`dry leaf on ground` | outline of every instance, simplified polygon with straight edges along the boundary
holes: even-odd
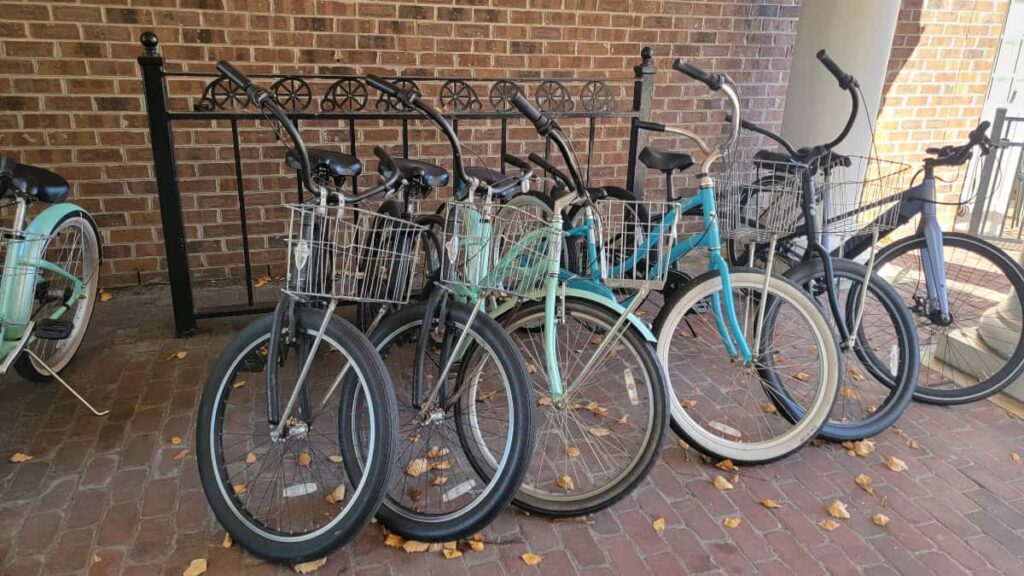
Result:
[[[532,553],[526,553],[521,555],[521,558],[524,563],[529,566],[534,566],[540,563],[544,559],[540,556]]]
[[[237,495],[239,495],[244,494],[247,490],[246,485],[244,484],[234,484],[232,488],[233,488],[233,492]]]
[[[566,475],[561,475],[556,478],[556,484],[561,488],[565,490],[570,491],[574,490],[574,484],[573,480],[570,476]]]
[[[865,377],[858,368],[850,366],[849,369],[849,373],[854,380],[859,382],[864,380]]]
[[[92,558],[92,563],[95,564],[101,562],[102,562],[102,558],[97,554],[94,554]]]
[[[855,483],[859,486],[870,495],[874,495],[874,491],[872,485],[873,479],[869,476],[865,474],[861,473],[854,478]]]
[[[888,496],[883,496],[880,501],[880,505],[883,509],[887,509],[889,505]]]
[[[690,447],[688,443],[682,439],[678,439],[680,440],[677,440],[677,445],[682,449],[687,449]]]
[[[696,403],[696,401],[691,399],[685,399],[680,402],[681,407],[685,409],[687,409],[695,407]]]
[[[715,467],[721,470],[725,471],[730,472],[736,469],[736,467],[730,459],[725,459],[715,464]]]
[[[477,398],[477,402],[486,402],[492,399],[497,395],[498,391],[497,390],[493,390],[479,395]]]
[[[332,492],[325,497],[326,501],[331,504],[336,504],[340,503],[344,500],[345,496],[345,490],[346,490],[344,485],[338,485]]]
[[[781,508],[781,506],[772,499],[763,499],[760,503],[764,508],[771,509]]]
[[[254,288],[258,288],[262,287],[271,282],[271,276],[261,276],[255,280],[253,284]]]
[[[890,518],[882,513],[876,513],[871,518],[873,523],[878,526],[884,527],[890,523]]]
[[[429,469],[429,464],[425,458],[418,458],[409,462],[406,468],[406,475],[413,477],[417,477],[425,472]]]
[[[296,463],[300,466],[307,467],[311,464],[312,458],[308,452],[302,451],[299,455]]]
[[[300,574],[308,574],[316,571],[327,563],[327,558],[320,558],[322,559],[315,560],[294,565],[293,567],[294,571]]]
[[[182,437],[177,436],[173,436],[170,440],[171,444],[174,445],[180,445],[183,441]]]
[[[24,463],[33,460],[34,456],[18,452],[10,457],[9,461],[12,463]]]
[[[551,398],[545,395],[539,395],[537,398],[537,406],[551,406],[552,402]]]
[[[441,551],[446,559],[455,559],[463,556],[463,553],[457,549],[450,549],[446,548]]]
[[[875,441],[865,439],[854,443],[853,446],[853,450],[856,455],[862,457],[866,457],[875,451]]]
[[[809,382],[811,378],[810,374],[802,371],[794,374],[794,378],[802,382]]]
[[[466,542],[473,551],[478,552],[483,551],[485,546],[483,542],[474,540],[470,540]]]
[[[769,402],[762,406],[762,412],[769,414],[773,414],[777,413],[777,409],[775,405]]]
[[[106,290],[101,290],[100,295],[100,299],[99,297],[100,302],[107,302],[113,299],[113,294],[105,291]]]
[[[851,517],[844,503],[839,500],[834,500],[828,507],[828,512],[833,518],[848,519]]]
[[[577,447],[573,446],[571,446],[567,448],[567,454],[569,458],[576,458],[580,455],[580,451]]]
[[[198,576],[204,574],[207,570],[207,559],[195,559],[190,562],[188,567],[183,571],[182,576]]]
[[[407,540],[402,545],[403,550],[408,553],[416,553],[425,552],[429,549],[430,545],[427,543],[414,540]]]
[[[222,548],[231,548],[233,545],[233,539],[230,533],[225,533],[222,543]]]
[[[666,527],[666,519],[663,517],[657,517],[652,523],[652,527],[656,533],[661,533]]]
[[[1015,463],[1022,463],[1022,458],[1020,454],[1015,452],[1011,452],[1011,461]]]
[[[182,360],[188,356],[188,352],[184,350],[180,350],[167,357],[166,361],[177,360]]]
[[[392,533],[387,535],[384,542],[385,546],[396,548],[402,548],[405,542],[404,538],[397,534]]]
[[[607,436],[612,433],[606,428],[600,427],[592,427],[588,429],[589,433],[597,437],[603,437]]]
[[[443,486],[448,481],[448,477],[441,475],[435,475],[431,482],[431,485],[436,487]]]
[[[247,381],[243,380],[238,380],[232,384],[232,388],[235,389],[241,388],[245,386]]]
[[[256,455],[251,452],[247,454],[245,461],[249,464],[256,463],[257,459]]]
[[[713,485],[719,490],[730,490],[734,488],[734,485],[730,481],[719,475],[716,475],[713,480]]]
[[[738,527],[742,522],[742,518],[738,517],[728,517],[723,521],[723,525],[728,528],[732,529]]]
[[[818,524],[818,526],[825,530],[830,531],[830,532],[835,530],[842,525],[841,524],[829,518],[821,520]]]
[[[172,458],[175,460],[182,460],[187,457],[190,453],[188,449],[184,449],[179,452]]]
[[[908,471],[909,469],[906,463],[902,460],[896,457],[890,456],[886,462],[886,467],[893,472],[897,472]]]
[[[342,463],[343,461],[343,457],[339,455],[332,455],[328,456],[328,458],[332,463]]]
[[[447,470],[453,467],[453,460],[445,460],[443,461],[431,464],[430,467],[431,470]]]

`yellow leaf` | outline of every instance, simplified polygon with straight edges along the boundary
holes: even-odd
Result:
[[[831,519],[822,519],[818,524],[819,527],[830,532],[835,530],[842,525],[841,524]]]
[[[681,407],[685,409],[687,409],[695,407],[696,403],[696,401],[691,399],[685,399],[680,402]]]
[[[113,299],[114,295],[104,290],[101,290],[100,293],[100,299],[99,297],[100,302],[107,302]]]
[[[184,350],[180,350],[167,357],[166,361],[177,360],[182,360],[188,356],[188,352]]]
[[[528,364],[527,368],[528,374],[536,374],[538,370],[536,366],[535,365],[531,363],[532,364]]]
[[[426,552],[429,548],[429,544],[427,543],[414,540],[407,540],[402,545],[403,550],[408,553],[415,553]]]
[[[222,548],[231,548],[233,545],[233,539],[230,533],[225,533],[222,543]]]
[[[448,478],[442,475],[437,475],[432,479],[431,484],[433,486],[442,486],[447,482]]]
[[[170,440],[171,444],[174,445],[180,445],[183,441],[182,437],[177,436],[173,436]]]
[[[909,448],[914,449],[918,448],[919,446],[918,442],[916,440],[912,439],[908,439],[906,444]]]
[[[532,553],[526,553],[521,555],[521,558],[524,563],[529,566],[534,566],[538,564],[542,561],[542,557]]]
[[[405,542],[404,538],[397,534],[392,533],[387,536],[384,542],[386,546],[394,548],[402,548]]]
[[[729,529],[733,529],[739,526],[742,522],[742,518],[738,517],[729,517],[723,520],[723,525]]]
[[[33,460],[35,456],[28,455],[23,453],[17,452],[10,457],[9,461],[12,463],[24,463]]]
[[[849,373],[854,380],[859,382],[865,379],[864,375],[860,372],[858,368],[850,366]]]
[[[237,389],[245,386],[246,382],[245,380],[238,380],[232,384],[232,388]]]
[[[802,371],[795,374],[794,378],[802,382],[809,382],[811,378],[810,374]]]
[[[772,499],[765,499],[760,502],[763,507],[768,509],[772,509],[781,508],[781,506]]]
[[[857,398],[857,396],[853,388],[847,386],[843,386],[840,390],[839,396],[845,399],[853,400]]]
[[[299,454],[297,461],[297,465],[305,467],[309,467],[311,463],[312,459],[309,453],[304,451]]]
[[[248,453],[245,460],[247,464],[252,464],[256,462],[257,458],[255,454],[250,452],[251,453]]]
[[[677,445],[682,449],[687,449],[690,447],[688,443],[681,439],[677,440]]]
[[[445,448],[443,449],[437,446],[432,446],[425,455],[428,458],[435,459],[446,455],[450,453],[449,449]]]
[[[244,494],[247,490],[247,488],[245,484],[234,484],[232,488],[235,494],[238,495]]]
[[[417,443],[421,438],[421,434],[419,433],[414,433],[409,436],[408,439],[410,443]]]
[[[332,492],[325,497],[326,501],[331,504],[336,504],[340,503],[344,500],[345,496],[345,490],[346,490],[344,485],[338,485]]]
[[[720,475],[716,475],[713,480],[713,485],[719,490],[730,490],[734,488],[734,485],[729,481]]]
[[[270,276],[261,276],[255,280],[253,285],[255,288],[259,288],[271,282],[272,280]]]
[[[592,434],[597,437],[603,437],[607,436],[612,433],[608,429],[601,427],[592,427],[587,430]]]
[[[411,500],[415,501],[419,501],[422,497],[423,494],[422,491],[416,488],[413,488],[408,491],[408,495]]]
[[[451,469],[453,465],[452,460],[444,460],[444,461],[436,463],[431,464],[430,467],[431,470],[446,470]]]
[[[457,541],[451,541],[447,542],[443,542],[443,549],[448,550],[458,550],[458,545]]]
[[[902,460],[896,457],[890,456],[886,462],[886,467],[890,470],[894,472],[900,472],[909,470],[907,464]]]
[[[537,399],[537,406],[549,406],[553,403],[550,397],[543,395],[539,395]]]
[[[410,461],[408,466],[405,467],[405,473],[415,478],[427,471],[430,467],[430,464],[428,463],[426,458],[417,458],[417,459]]]
[[[833,518],[848,519],[851,517],[844,503],[839,500],[835,500],[828,506],[828,512]]]
[[[574,484],[573,480],[570,476],[566,475],[561,475],[556,478],[556,484],[561,488],[567,491],[571,491],[574,490]]]
[[[183,449],[172,458],[175,460],[182,460],[187,457],[190,453],[188,449]]]
[[[205,573],[207,570],[207,559],[195,559],[190,562],[188,567],[183,571],[182,576],[198,576]]]
[[[333,463],[342,463],[343,461],[343,457],[339,455],[331,455],[327,458]]]
[[[627,424],[629,416],[628,414],[624,414],[622,417],[616,420],[616,423],[622,425]]]
[[[876,526],[884,527],[890,523],[890,518],[882,513],[877,513],[872,516],[872,521]]]
[[[492,399],[497,395],[498,391],[493,389],[492,391],[481,394],[477,397],[477,402],[484,402],[488,401]]]
[[[872,485],[872,477],[862,473],[854,478],[855,483],[868,493],[873,496],[874,492]]]
[[[474,540],[469,540],[467,543],[472,550],[476,552],[483,551],[485,546],[483,542]]]
[[[450,549],[446,548],[441,551],[446,559],[455,559],[464,556],[462,552],[456,549]]]
[[[327,563],[327,558],[322,558],[317,560],[297,564],[293,566],[294,571],[300,574],[308,574],[316,571]]]
[[[736,470],[736,467],[730,459],[725,459],[715,464],[715,467],[721,470],[729,472]]]
[[[567,448],[567,453],[568,457],[572,458],[576,458],[580,455],[580,451],[577,447],[573,446],[571,446]]]
[[[603,337],[599,335],[597,335],[591,338],[591,344],[596,345],[594,346],[600,345],[603,341]]]
[[[594,415],[600,417],[605,417],[609,415],[609,411],[606,407],[597,406],[593,408],[588,408]]]
[[[875,442],[871,440],[862,440],[854,443],[853,448],[855,455],[862,457],[866,457],[875,451]]]
[[[666,519],[663,517],[657,517],[652,523],[652,527],[657,534],[663,532],[666,527]]]
[[[1022,463],[1022,458],[1020,454],[1015,452],[1011,452],[1011,461],[1015,463]]]
[[[97,563],[102,562],[102,558],[97,554],[94,554],[92,558],[92,560],[93,564]]]
[[[765,403],[762,407],[762,411],[769,414],[773,414],[777,413],[777,409],[775,405],[769,402],[770,403]]]

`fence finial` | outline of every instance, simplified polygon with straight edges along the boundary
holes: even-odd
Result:
[[[641,53],[641,57],[644,65],[648,65],[653,57],[653,51],[651,47],[647,46],[642,48]]]
[[[145,31],[140,36],[140,43],[144,46],[146,56],[157,56],[157,48],[159,41],[155,33],[151,31]]]

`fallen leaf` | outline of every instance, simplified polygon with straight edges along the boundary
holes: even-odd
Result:
[[[247,454],[245,461],[249,464],[255,463],[257,460],[257,458],[255,454],[251,452]]]
[[[912,439],[908,439],[906,443],[909,448],[914,449],[918,448],[919,446],[918,442],[916,440]]]
[[[854,443],[853,448],[855,455],[862,457],[866,457],[875,451],[875,442],[871,440],[862,440]]]
[[[544,395],[540,395],[537,399],[537,406],[549,406],[553,403],[550,397]]]
[[[293,567],[294,571],[300,574],[308,574],[316,571],[327,563],[327,558],[320,558],[322,559],[315,560],[294,565]]]
[[[387,535],[384,542],[385,546],[396,548],[402,548],[405,542],[404,538],[397,534],[392,533]]]
[[[734,474],[729,480],[731,483],[735,485],[739,483],[740,478],[739,474]]]
[[[883,509],[887,509],[889,505],[888,496],[883,496],[881,500],[880,501],[880,505]]]
[[[587,430],[592,434],[597,437],[603,437],[607,436],[612,433],[608,429],[601,427],[592,427]]]
[[[685,409],[693,408],[696,405],[696,401],[691,399],[685,399],[680,402],[681,407]]]
[[[529,566],[534,566],[538,564],[542,561],[542,557],[532,553],[526,553],[521,555],[521,558],[524,563]]]
[[[184,350],[180,350],[167,357],[166,361],[177,360],[182,360],[188,356],[188,352]]]
[[[477,397],[477,402],[484,402],[488,401],[492,399],[497,395],[498,391],[493,389],[492,391],[482,394]]]
[[[110,293],[105,291],[106,290],[101,290],[100,293],[100,299],[99,297],[100,302],[107,302],[113,299],[113,294]]]
[[[312,459],[309,453],[304,451],[299,454],[297,459],[297,463],[299,466],[308,467],[310,466]]]
[[[597,335],[591,338],[591,344],[596,345],[594,346],[600,345],[603,341],[603,337],[599,335]]]
[[[431,464],[430,467],[431,470],[447,470],[452,468],[453,464],[452,460],[444,460],[444,461],[436,463]]]
[[[842,525],[841,524],[831,519],[826,518],[822,520],[818,523],[818,526],[825,530],[830,531],[830,532],[835,530]]]
[[[418,541],[414,540],[407,540],[402,545],[403,550],[408,553],[415,553],[426,552],[430,547],[428,543]]]
[[[859,369],[855,367],[850,367],[849,372],[851,376],[854,380],[859,382],[864,380],[865,376],[861,373]]]
[[[271,282],[271,276],[261,276],[255,280],[253,284],[254,288],[259,288]]]
[[[687,449],[690,447],[688,443],[681,439],[677,441],[677,445],[682,449]]]
[[[462,552],[456,549],[452,549],[444,548],[442,552],[445,558],[450,560],[458,558],[464,555]]]
[[[343,461],[343,457],[339,455],[330,455],[327,459],[333,463],[342,463]]]
[[[429,469],[429,462],[424,458],[418,458],[409,462],[406,469],[406,475],[413,477],[417,477],[425,472]]]
[[[94,554],[92,558],[93,565],[94,564],[101,562],[102,562],[102,558],[97,554]]]
[[[173,436],[170,440],[171,444],[174,445],[180,445],[183,441],[182,437],[177,436]]]
[[[444,542],[442,547],[446,550],[458,550],[458,545],[457,541],[450,541],[448,542]]]
[[[802,371],[795,374],[794,378],[802,382],[809,382],[811,378],[810,374]]]
[[[848,519],[851,517],[844,503],[839,500],[834,500],[828,507],[828,512],[833,518]]]
[[[781,506],[772,499],[763,499],[760,503],[764,508],[771,509],[781,508]]]
[[[762,411],[769,414],[773,414],[777,413],[777,409],[774,403],[765,403],[762,407]]]
[[[441,457],[446,455],[450,453],[449,449],[445,448],[443,449],[437,446],[432,446],[425,455],[428,458],[433,459]]]
[[[1015,463],[1022,463],[1022,458],[1019,454],[1015,452],[1011,452],[1011,461]]]
[[[716,475],[713,480],[713,485],[719,490],[730,490],[734,488],[734,485],[730,481],[719,475]]]
[[[884,527],[890,523],[890,518],[882,513],[876,513],[871,518],[873,523],[878,526]]]
[[[536,366],[535,365],[531,363],[532,364],[528,364],[527,368],[528,374],[536,374],[538,370]]]
[[[419,433],[414,433],[409,436],[408,439],[410,443],[418,443],[421,438],[421,434]]]
[[[561,488],[567,491],[571,491],[574,490],[574,484],[573,480],[570,476],[566,475],[561,475],[556,478],[556,484]]]
[[[601,417],[607,417],[610,411],[606,408],[601,406],[597,406],[593,408],[588,408],[589,411],[596,416]]]
[[[874,495],[874,491],[872,485],[872,477],[862,473],[854,478],[855,483],[859,486],[870,495]]]
[[[190,453],[188,449],[184,449],[179,452],[172,458],[175,460],[182,460],[187,457]]]
[[[23,453],[17,452],[10,457],[9,461],[12,463],[24,463],[33,460],[35,456],[28,455]]]
[[[853,400],[857,398],[857,396],[853,388],[848,386],[844,386],[840,388],[839,396],[845,399]]]
[[[732,461],[729,459],[725,459],[715,464],[715,467],[721,470],[729,472],[734,471],[736,468]]]
[[[190,562],[188,567],[183,571],[182,576],[198,576],[205,573],[207,570],[207,559],[195,559]]]
[[[580,455],[580,451],[577,447],[573,446],[571,446],[567,448],[567,454],[569,458],[576,458]]]
[[[325,498],[328,503],[332,504],[336,504],[341,503],[344,499],[346,490],[344,485],[340,484],[329,494]]]
[[[233,539],[230,533],[225,533],[222,543],[222,548],[231,548],[233,545]]]
[[[723,520],[723,525],[729,529],[733,529],[739,526],[742,522],[742,518],[738,517],[729,517]]]
[[[845,441],[841,443],[842,448],[846,450],[851,451],[854,449],[854,443],[851,441]]]
[[[246,382],[245,380],[238,380],[232,384],[232,389],[237,389],[245,386]]]
[[[627,424],[629,416],[627,413],[620,418],[616,420],[616,423],[622,425]]]
[[[441,486],[445,484],[448,480],[447,476],[439,475],[435,475],[431,482],[431,486]]]
[[[484,552],[484,535],[477,532],[471,539],[466,541],[466,544],[469,544],[469,548],[474,552]]]
[[[422,497],[423,494],[422,491],[416,488],[411,488],[408,493],[409,498],[413,501],[419,501]]]
[[[666,519],[663,517],[657,517],[652,523],[652,527],[657,534],[663,532],[666,527]]]
[[[237,495],[239,495],[244,494],[247,490],[246,485],[244,484],[234,484],[232,488],[233,488],[233,492]]]
[[[907,464],[902,460],[896,457],[890,456],[886,462],[886,467],[890,470],[894,472],[900,472],[909,470]]]

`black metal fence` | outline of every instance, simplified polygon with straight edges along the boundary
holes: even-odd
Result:
[[[238,124],[262,120],[260,112],[246,108],[249,99],[239,87],[216,73],[166,72],[156,36],[148,31],[139,38],[145,52],[138,59],[142,72],[166,254],[166,258],[177,336],[187,336],[195,331],[197,319],[260,312],[270,309],[273,303],[259,303],[254,296],[254,283],[246,205],[245,167]],[[655,74],[650,48],[644,48],[632,77],[620,81],[604,78],[445,78],[418,76],[398,78],[395,82],[434,98],[456,128],[474,121],[498,121],[500,156],[508,150],[510,121],[521,118],[509,102],[517,91],[522,91],[547,112],[558,118],[575,119],[585,124],[587,134],[586,179],[591,177],[598,122],[604,119],[629,119],[629,144],[625,187],[642,193],[644,182],[642,168],[635,160],[645,142],[646,132],[637,128],[636,120],[650,120]],[[179,166],[176,160],[174,125],[190,121],[215,121],[230,128],[235,183],[246,289],[246,303],[196,308],[183,209]],[[250,74],[267,83],[298,125],[328,120],[348,133],[348,141],[336,144],[356,156],[358,124],[383,121],[400,124],[402,153],[407,157],[410,151],[410,123],[421,119],[392,98],[368,88],[362,77],[341,75],[285,75]],[[197,86],[206,83],[200,95],[184,95],[191,108],[182,108],[179,96],[169,94],[168,81]],[[545,146],[545,155],[551,155],[550,141]]]

